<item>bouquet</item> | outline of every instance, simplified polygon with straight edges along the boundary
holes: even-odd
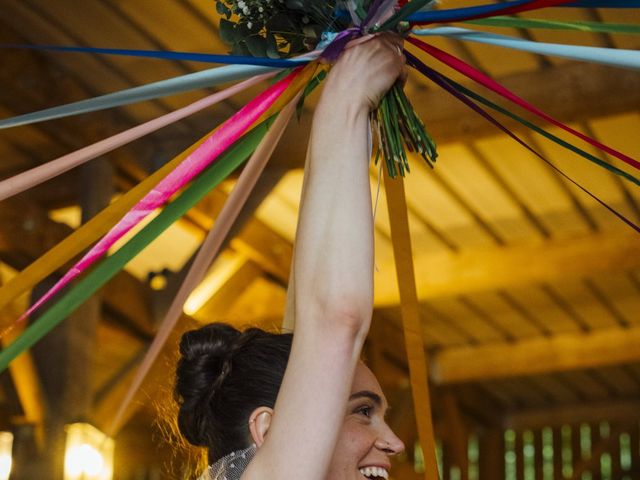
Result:
[[[433,0],[416,0],[399,7],[395,0],[216,0],[217,11],[224,17],[220,22],[221,39],[230,45],[232,54],[274,58],[289,58],[323,48],[321,56],[330,61],[336,60],[349,41],[362,35],[385,31],[394,31],[402,35],[410,27],[404,19],[419,9],[431,4]],[[388,173],[392,178],[409,170],[406,151],[418,152],[431,167],[437,158],[436,146],[404,92],[401,82],[396,82],[369,117],[377,142],[376,163],[380,155],[384,158]],[[316,77],[313,82],[318,83],[323,77]]]

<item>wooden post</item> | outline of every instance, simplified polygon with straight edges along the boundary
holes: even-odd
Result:
[[[554,474],[553,476],[554,480],[559,480],[564,479],[562,465],[563,467],[562,452],[562,427],[557,426],[553,428],[552,440],[553,450],[553,470]]]
[[[640,423],[636,420],[632,425],[630,432],[630,439],[631,461],[631,471],[640,471]]]
[[[451,463],[460,469],[460,480],[468,480],[468,469],[469,465],[468,458],[468,430],[462,418],[456,397],[450,389],[446,389],[442,395],[442,402],[445,420],[448,427],[449,434],[446,442],[443,442],[450,454],[449,456]]]
[[[504,457],[505,453],[504,434],[500,428],[492,428],[481,431],[479,442],[479,480],[498,480],[505,478],[505,470]]]
[[[89,418],[92,402],[92,368],[95,349],[95,338],[97,326],[101,316],[101,303],[99,294],[93,296],[33,348],[34,356],[42,377],[42,381],[51,412],[46,425],[46,444],[45,453],[38,466],[41,471],[39,477],[54,480],[62,480],[65,442],[65,424]],[[83,167],[80,189],[80,200],[82,208],[82,218],[85,222],[109,203],[112,191],[112,170],[110,164],[104,159],[97,159]],[[38,298],[52,285],[40,285],[34,292],[33,299]]]
[[[543,468],[544,464],[543,451],[543,445],[542,430],[538,429],[533,431],[534,437],[534,454],[535,462],[534,460],[535,470],[535,480],[543,480]]]
[[[580,425],[573,425],[571,429],[571,452],[572,464],[574,469],[583,462],[580,438]]]
[[[516,461],[516,480],[524,480],[524,455],[523,432],[521,431],[516,431],[515,447]]]

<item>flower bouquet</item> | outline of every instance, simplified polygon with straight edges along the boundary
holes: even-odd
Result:
[[[434,0],[415,0],[399,8],[396,0],[351,0],[347,1],[287,0],[216,0],[217,11],[221,14],[220,27],[221,38],[230,45],[232,54],[274,58],[289,58],[312,52],[317,48],[323,48],[322,58],[331,61],[336,60],[349,41],[363,35],[386,31],[394,31],[400,34],[407,33],[409,26],[405,19],[411,14],[432,4]],[[402,84],[397,81],[370,116],[373,131],[377,140],[376,163],[380,155],[384,158],[388,174],[392,177],[409,171],[406,150],[417,152],[432,166],[437,156],[435,143],[428,133],[403,90]],[[321,80],[321,76],[315,78],[316,83]]]

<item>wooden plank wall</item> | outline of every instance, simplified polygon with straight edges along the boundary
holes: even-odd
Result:
[[[438,456],[442,480],[635,480],[640,478],[640,419],[630,423],[610,422],[606,421],[549,427],[534,430],[486,429],[473,432],[467,437],[468,455],[462,467],[455,461],[457,448],[451,440],[438,441],[439,447]],[[416,455],[416,471],[421,472],[420,455]]]

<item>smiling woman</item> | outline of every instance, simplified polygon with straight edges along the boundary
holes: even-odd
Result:
[[[242,332],[225,324],[212,324],[183,335],[175,392],[180,409],[178,424],[183,435],[190,443],[207,448],[210,466],[202,479],[264,479],[347,480],[389,477],[390,457],[404,450],[404,445],[384,421],[388,403],[374,374],[358,359],[370,325],[373,303],[373,224],[368,169],[369,113],[402,72],[404,63],[400,38],[381,34],[347,49],[327,77],[326,86],[315,112],[308,154],[285,324],[295,324],[295,334],[271,334],[255,328]]]

